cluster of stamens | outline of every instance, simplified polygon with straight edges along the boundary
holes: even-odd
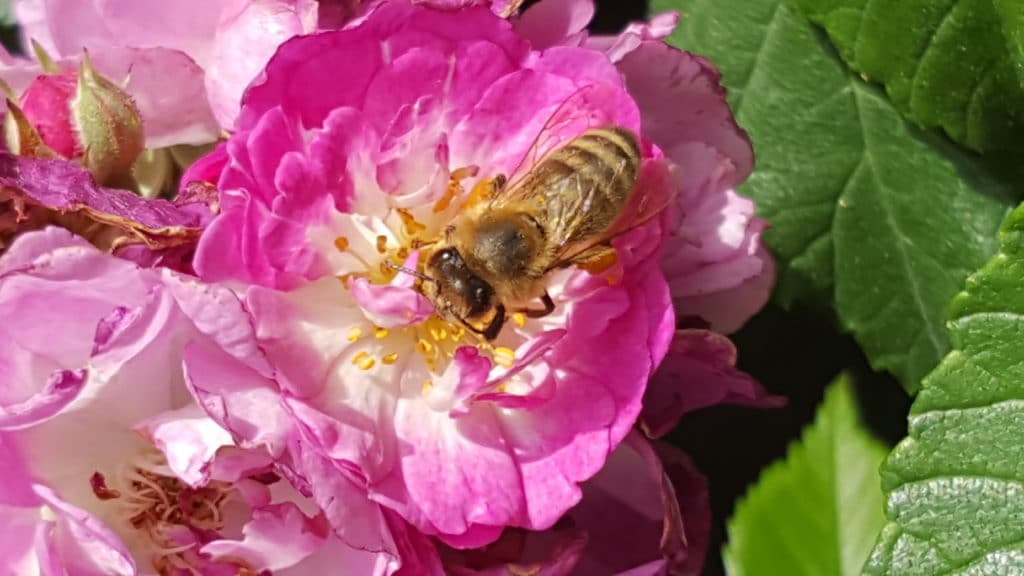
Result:
[[[143,534],[152,551],[151,564],[159,575],[199,573],[188,556],[189,552],[195,553],[195,543],[183,543],[175,539],[183,528],[198,536],[203,543],[224,529],[225,521],[222,509],[234,496],[234,488],[229,484],[213,481],[200,488],[192,488],[174,476],[162,471],[165,466],[164,458],[154,451],[135,462],[121,475],[121,490],[109,487],[105,476],[97,471],[89,479],[95,498],[119,506],[118,514],[131,528]],[[239,566],[240,574],[252,573],[246,566]]]
[[[356,353],[351,360],[352,364],[367,372],[379,366],[390,366],[399,361],[399,353],[386,350],[387,339],[392,335],[411,338],[415,349],[431,372],[437,374],[444,370],[461,346],[474,346],[481,353],[491,358],[496,365],[507,368],[514,364],[515,351],[505,346],[495,346],[461,324],[447,321],[435,314],[420,324],[392,330],[376,326],[350,328],[346,339],[352,343],[364,341],[373,342],[371,346]],[[411,251],[432,245],[437,239],[422,236],[429,228],[406,209],[395,208],[402,224],[397,247],[383,234],[376,238],[375,248],[381,259],[377,266],[368,265],[365,273],[358,274],[377,284],[389,284],[397,274],[408,273],[397,266],[407,259]],[[480,181],[467,196],[460,181],[478,174],[475,167],[454,169],[444,195],[432,206],[432,213],[442,218],[444,213],[461,210],[487,197],[489,190],[487,181]],[[351,242],[343,235],[334,240],[335,248],[341,252],[347,252]],[[523,327],[527,319],[523,314],[515,313],[509,318],[516,326]],[[433,385],[431,379],[423,382],[423,392],[427,394]],[[354,275],[348,274],[339,278],[345,287]],[[419,270],[412,271],[422,275],[422,262],[426,259],[421,255]],[[416,285],[422,284],[423,278],[417,278]],[[458,204],[460,198],[466,199]]]

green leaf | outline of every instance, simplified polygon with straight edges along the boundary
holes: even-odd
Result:
[[[897,446],[882,467],[882,487],[887,493],[887,514],[889,520],[864,572],[871,575],[998,574],[1024,574],[1024,335],[1024,207],[1019,208],[1007,219],[1000,234],[1001,252],[967,281],[966,289],[952,301],[950,331],[955,348],[927,378],[910,412],[909,436]]]
[[[16,24],[16,21],[12,9],[11,0],[0,0],[0,26],[12,26]]]
[[[860,426],[850,383],[843,377],[830,386],[813,424],[805,430],[800,441],[790,446],[786,459],[773,464],[763,472],[758,482],[737,506],[736,513],[728,524],[729,544],[723,554],[730,576],[786,575],[791,576],[849,576],[859,574],[876,535],[884,523],[882,495],[877,483],[877,469],[887,450]]]
[[[995,234],[1010,205],[1010,187],[986,175],[971,159],[937,137],[906,124],[884,96],[848,71],[819,31],[777,0],[654,0],[655,10],[682,9],[681,25],[669,41],[707,56],[720,67],[738,121],[749,133],[756,149],[757,169],[740,191],[756,200],[760,214],[772,224],[765,238],[781,265],[776,297],[785,306],[796,300],[834,306],[844,328],[853,333],[876,369],[892,371],[911,392],[949,349],[943,324],[947,307],[967,276],[996,251]]]
[[[1024,148],[1024,4],[1016,0],[794,0],[794,4],[811,20],[825,28],[846,62],[854,69],[883,84],[896,107],[910,119],[925,127],[941,127],[956,141],[978,151]]]

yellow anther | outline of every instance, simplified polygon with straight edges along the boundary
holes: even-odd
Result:
[[[433,386],[433,382],[430,380],[425,380],[422,386],[422,393],[424,394],[428,394],[431,390]]]
[[[343,236],[340,236],[335,239],[334,244],[339,251],[343,251],[347,250],[349,246],[349,242],[347,238]]]
[[[467,178],[473,177],[477,175],[479,171],[479,167],[474,165],[462,167],[453,170],[450,174],[450,180],[453,181],[458,182]]]
[[[465,203],[464,208],[469,208],[483,201],[491,198],[495,193],[498,187],[495,179],[481,179],[475,184],[470,193],[468,198]]]
[[[426,226],[417,221],[413,215],[406,209],[400,208],[396,210],[402,220],[407,236],[413,236],[426,229]]]
[[[382,339],[388,336],[389,330],[385,328],[379,327],[374,327],[374,334],[377,339]]]
[[[505,382],[501,383],[496,387],[496,391],[499,393],[505,393],[507,389]]]
[[[382,359],[382,363],[386,365],[391,365],[395,363],[399,357],[398,353],[392,353],[385,355]]]
[[[459,192],[462,187],[455,183],[449,183],[443,195],[433,206],[433,212],[438,213],[442,212],[450,206],[451,202]]]
[[[354,365],[358,365],[362,362],[370,357],[368,353],[364,351],[361,351],[353,358],[352,363]]]
[[[375,359],[371,357],[365,358],[358,364],[359,368],[365,371],[371,369],[375,364]]]
[[[515,313],[511,316],[513,321],[517,326],[522,327],[525,325],[526,319],[525,315],[522,313]]]
[[[434,347],[428,340],[424,339],[420,339],[417,343],[417,350],[425,356],[429,356],[433,351]]]
[[[501,346],[494,349],[493,354],[494,361],[499,365],[506,368],[510,368],[514,363],[515,355],[515,351],[510,348]]]
[[[378,235],[376,239],[376,250],[382,254],[386,252],[388,239],[385,235]]]
[[[348,342],[354,342],[361,338],[363,334],[362,329],[358,327],[354,327],[349,330],[347,338]]]

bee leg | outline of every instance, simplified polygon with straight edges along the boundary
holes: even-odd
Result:
[[[555,310],[555,305],[549,294],[545,291],[541,298],[544,308],[540,310],[527,308],[518,310],[518,312],[522,313],[530,318],[540,318],[546,316]]]

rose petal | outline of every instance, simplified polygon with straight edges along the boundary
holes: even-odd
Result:
[[[721,403],[766,407],[780,407],[786,402],[784,398],[767,394],[756,380],[735,368],[736,350],[729,339],[713,332],[702,330],[680,330],[673,341],[671,349],[649,385],[645,394],[642,423],[648,435],[655,438],[662,436],[674,427],[684,413]]]
[[[585,36],[583,32],[593,17],[595,8],[592,0],[543,0],[531,6],[519,16],[515,23],[516,31],[530,42],[533,49],[542,50],[557,45],[572,45],[580,43]]]

